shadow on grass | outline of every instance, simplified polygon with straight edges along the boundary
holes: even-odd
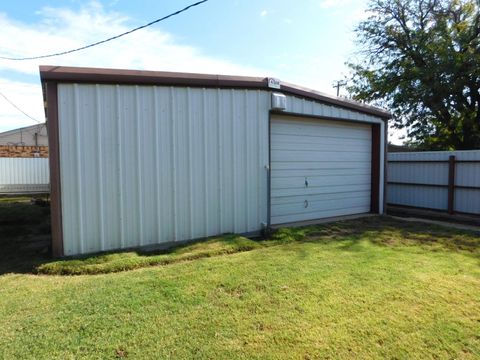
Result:
[[[51,241],[50,218],[50,210],[48,204],[44,203],[41,206],[32,204],[28,199],[20,199],[14,198],[9,201],[4,201],[0,202],[0,275],[7,273],[30,273],[39,265],[46,262],[51,261],[49,252]]]
[[[31,204],[27,199],[0,202],[0,275],[10,273],[37,273],[66,275],[95,274],[115,272],[157,265],[164,265],[172,263],[251,250],[260,246],[257,242],[240,236],[229,234],[212,238],[199,242],[184,243],[175,247],[163,248],[155,247],[93,254],[71,258],[57,259],[52,259],[50,255],[51,236],[50,223],[50,210],[48,206],[39,206]]]
[[[402,246],[420,246],[426,249],[440,249],[454,251],[463,251],[472,256],[480,258],[480,233],[455,229],[423,223],[398,220],[387,216],[381,217],[367,217],[354,220],[342,221],[334,223],[310,226],[299,228],[289,228],[281,229],[271,237],[275,240],[286,243],[296,241],[322,243],[334,242],[338,243],[337,249],[344,251],[357,252],[364,250],[360,242],[368,241],[374,245],[391,247]]]

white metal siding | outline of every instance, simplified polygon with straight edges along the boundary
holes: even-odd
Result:
[[[265,91],[205,89],[169,87],[113,85],[58,84],[63,234],[65,255],[70,255],[204,237],[229,232],[241,233],[261,230],[261,222],[267,222],[267,175],[265,167],[268,161],[268,111],[270,104],[269,93]]]
[[[388,187],[388,203],[392,204],[447,210],[448,204],[448,188],[438,188],[416,185],[418,186],[391,184]],[[448,185],[448,163],[414,163],[388,162],[388,182],[400,182],[429,184]],[[480,149],[471,151],[448,151],[426,152],[392,153],[388,154],[388,160],[396,161],[409,160],[427,161],[438,160],[447,161],[452,154],[459,160],[480,160]],[[456,189],[454,207],[455,211],[480,214],[480,190]],[[480,187],[480,163],[456,163],[455,184],[459,186],[465,186]]]
[[[348,123],[339,121],[307,120],[296,117],[274,116],[271,123],[271,224],[278,224],[344,215],[370,212],[371,188],[371,156],[372,136],[371,125]]]
[[[47,158],[0,158],[0,193],[15,193],[38,192],[44,192],[49,191],[49,166]]]

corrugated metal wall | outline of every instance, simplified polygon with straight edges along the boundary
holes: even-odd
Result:
[[[260,230],[262,222],[267,222],[267,172],[264,166],[268,164],[268,111],[270,100],[268,93],[259,91],[138,86],[82,85],[60,84],[59,89],[59,113],[63,230],[65,255],[199,238],[224,233],[241,233]]]
[[[0,193],[18,193],[43,192],[49,192],[49,167],[48,158],[0,158]]]
[[[388,154],[388,182],[400,182],[429,184],[448,185],[448,162],[420,162],[424,161],[448,161],[450,155],[454,155],[457,161],[470,160],[480,160],[480,150],[467,151],[424,152],[392,153]],[[442,210],[447,210],[448,189],[444,187],[436,187],[388,184],[388,204],[394,204]],[[480,189],[455,189],[454,211],[480,214]],[[480,163],[460,163],[456,163],[455,180],[455,186],[461,186],[480,187]],[[409,161],[420,161],[418,162],[407,162]]]

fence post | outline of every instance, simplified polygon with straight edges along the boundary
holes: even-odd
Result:
[[[455,157],[456,156],[453,155],[449,156],[449,161],[448,182],[448,213],[450,214],[454,214],[454,210],[455,190]]]

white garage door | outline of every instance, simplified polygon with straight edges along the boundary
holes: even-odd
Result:
[[[271,224],[278,224],[369,212],[371,199],[371,164],[372,130],[370,125],[346,122],[309,119],[283,116],[273,116],[271,124]]]

